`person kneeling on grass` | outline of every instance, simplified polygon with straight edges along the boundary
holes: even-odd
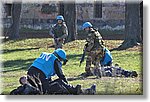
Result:
[[[102,75],[103,76],[115,77],[113,76],[122,77],[120,76],[129,77],[137,77],[138,75],[136,71],[129,71],[124,69],[118,66],[120,65],[116,64],[113,66],[113,58],[110,51],[106,48],[104,48],[104,55],[100,60]]]
[[[51,94],[55,93],[64,94],[71,94],[75,95],[80,94],[82,93],[81,86],[82,85],[78,85],[75,87],[71,85],[69,85],[67,80],[64,75],[62,71],[62,65],[65,65],[67,63],[66,52],[62,49],[58,49],[53,52],[54,53],[49,53],[43,52],[33,63],[28,70],[27,75],[27,81],[24,82],[29,83],[30,83],[30,85],[39,90],[41,94]],[[53,81],[52,82],[51,77],[55,75],[56,74],[59,78],[57,80]],[[91,90],[96,90],[94,86],[95,86],[95,84],[92,88],[91,86]],[[65,90],[65,92],[64,93],[64,89],[62,93],[62,86]],[[53,83],[56,82],[55,84]],[[51,88],[54,87],[56,88]],[[60,90],[61,88],[61,92]],[[59,89],[59,93],[58,91]],[[66,91],[67,89],[67,93]],[[23,86],[24,88],[24,85]],[[54,89],[56,90],[53,90]]]
[[[113,61],[113,58],[110,51],[105,47],[104,48],[104,54],[100,60],[101,67],[102,66],[111,66]]]
[[[40,79],[42,86],[43,94],[49,94],[50,90],[51,91],[49,87],[50,87],[49,84],[49,80],[50,82],[52,81],[51,78],[52,76],[57,75],[59,78],[63,83],[68,91],[73,94],[78,94],[78,90],[82,89],[81,88],[80,85],[78,85],[75,87],[72,86],[68,84],[67,80],[64,75],[62,71],[62,65],[65,65],[67,62],[68,61],[66,57],[66,52],[62,49],[58,48],[60,49],[57,49],[52,53],[41,52],[43,53],[36,59],[28,70],[27,75],[32,77],[34,78],[36,83],[38,83],[38,82],[35,77],[38,77]],[[29,83],[30,83],[34,86],[35,86],[32,80],[31,81],[29,77],[28,79]]]

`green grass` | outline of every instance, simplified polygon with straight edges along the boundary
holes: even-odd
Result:
[[[130,70],[135,70],[138,72],[139,76],[136,78],[115,78],[103,77],[100,79],[94,79],[94,77],[90,77],[83,80],[83,79],[78,78],[78,74],[79,75],[84,72],[85,62],[86,61],[84,61],[80,68],[79,66],[79,62],[85,42],[84,40],[78,40],[71,42],[64,45],[64,49],[66,52],[69,60],[66,66],[63,66],[63,71],[66,76],[68,79],[70,84],[74,85],[81,84],[83,88],[87,88],[91,86],[94,82],[97,86],[97,94],[102,95],[107,94],[109,95],[114,94],[116,95],[120,94],[124,95],[125,94],[135,94],[139,95],[143,94],[143,90],[142,85],[143,85],[142,80],[142,69],[143,71],[142,64],[142,56],[141,58],[142,53],[141,51],[132,49],[130,50],[117,51],[113,51],[112,54],[114,59],[114,63],[118,63],[119,65],[125,69]],[[18,78],[19,79],[22,75],[26,75],[26,72],[28,68],[32,63],[40,54],[42,52],[53,52],[54,48],[47,48],[48,45],[52,45],[53,43],[52,39],[46,38],[42,38],[44,39],[33,39],[19,40],[13,41],[13,40],[2,43],[1,45],[3,49],[3,53],[1,54],[0,55],[3,66],[1,74],[2,88],[2,94],[9,94],[10,91],[19,86]],[[119,40],[117,41],[108,40],[104,42],[106,43],[106,44],[109,49],[112,48],[116,47],[123,42]],[[54,79],[57,78],[55,75]]]

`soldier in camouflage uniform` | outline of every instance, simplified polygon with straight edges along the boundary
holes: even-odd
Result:
[[[85,22],[83,25],[83,29],[88,33],[86,41],[87,43],[85,45],[85,49],[83,50],[86,50],[87,57],[85,70],[86,74],[84,75],[89,76],[94,74],[91,72],[92,64],[94,65],[94,69],[98,69],[95,71],[99,71],[100,65],[100,57],[101,59],[104,54],[104,48],[102,39],[101,34],[97,31],[99,30],[94,29],[91,23],[89,22]],[[101,77],[101,75],[98,75],[98,77]],[[93,72],[96,73],[98,72]]]
[[[55,45],[55,49],[62,48],[63,45],[66,38],[67,38],[68,34],[68,30],[66,25],[64,21],[64,17],[62,15],[58,15],[60,16],[57,16],[56,20],[57,18],[57,24],[55,24],[52,28],[50,32],[50,34],[54,39]]]

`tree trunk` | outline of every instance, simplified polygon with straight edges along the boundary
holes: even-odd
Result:
[[[59,14],[64,16],[64,4],[61,0],[59,3]]]
[[[140,43],[143,43],[143,0],[140,4],[140,21],[141,33],[141,40],[142,42]]]
[[[17,39],[20,37],[19,34],[19,26],[20,20],[21,8],[22,4],[20,3],[16,3],[12,4],[12,6],[11,13],[12,11],[11,15],[12,13],[12,24],[9,29],[7,33],[7,34],[9,37],[9,39],[14,39],[12,40]]]
[[[66,42],[68,42],[72,41],[76,39],[77,27],[76,28],[77,23],[76,14],[75,1],[73,2],[73,1],[68,3],[64,3],[64,19],[65,17],[66,24],[68,28],[68,36]]]
[[[126,2],[125,7],[125,36],[124,41],[121,46],[118,47],[118,50],[121,50],[129,48],[139,44],[139,42],[140,44],[142,40],[141,36],[141,32],[140,28],[141,30],[140,24],[141,26],[140,21],[141,21],[140,18],[140,2],[136,2],[132,3]]]

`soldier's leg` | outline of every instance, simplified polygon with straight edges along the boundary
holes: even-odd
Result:
[[[58,45],[56,40],[54,40],[55,51],[58,47]]]
[[[95,95],[96,93],[96,85],[94,84],[89,88],[82,89],[82,94],[85,95]]]
[[[39,89],[42,91],[43,91],[44,95],[47,91],[48,93],[49,86],[49,82],[46,78],[45,74],[36,68],[32,66],[28,71],[27,73],[28,77],[28,82],[35,87],[38,87],[34,84],[37,84]],[[43,85],[40,85],[40,81],[41,83]],[[33,80],[30,79],[33,78]],[[36,82],[33,82],[34,81]]]
[[[72,94],[76,95],[81,93],[82,92],[81,87],[81,85],[78,85],[75,87],[66,83],[62,80],[61,79],[57,79],[51,82],[52,83],[57,83],[55,82],[59,83],[59,85],[63,87],[65,89],[66,89],[67,92],[68,90],[68,94]],[[58,90],[58,89],[57,88],[57,90]]]
[[[62,50],[63,43],[58,41],[59,42],[55,42],[55,49],[61,48]]]
[[[102,73],[101,72],[100,58],[100,52],[99,54],[96,50],[94,56],[95,54],[94,58],[95,57],[93,61],[94,67],[95,72],[94,72],[97,77],[100,78],[101,78]]]
[[[92,62],[92,58],[91,53],[89,53],[86,60],[86,64],[85,71],[87,75],[91,75],[91,70],[90,70]]]

